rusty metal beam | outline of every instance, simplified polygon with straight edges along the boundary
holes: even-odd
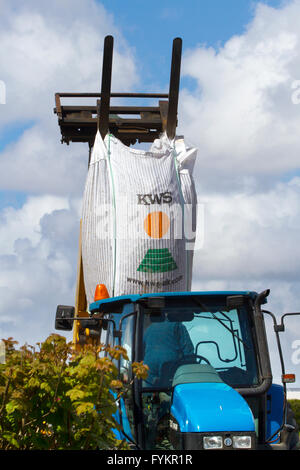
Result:
[[[61,113],[61,102],[60,95],[61,94],[57,93],[55,95],[55,102],[56,106],[55,111],[60,118],[62,114]]]
[[[112,69],[113,51],[113,36],[106,36],[104,42],[103,61],[102,74],[101,95],[100,108],[98,118],[98,129],[103,139],[104,139],[108,131],[109,127],[109,110],[110,106],[111,84]]]
[[[180,73],[181,65],[182,43],[182,38],[175,38],[173,42],[172,58],[170,79],[169,92],[169,100],[167,122],[167,127],[166,129],[169,139],[173,139],[176,133],[177,119],[178,101],[179,95]]]
[[[168,98],[169,95],[165,93],[113,93],[113,91],[110,95],[111,97],[134,98]],[[101,93],[97,93],[89,92],[83,93],[77,92],[79,93],[65,92],[57,92],[56,95],[58,95],[61,99],[62,97],[73,98],[79,98],[83,97],[88,98],[101,98]]]
[[[118,128],[123,127],[131,127],[135,128],[139,127],[143,127],[151,129],[152,128],[161,128],[162,126],[161,122],[156,120],[150,119],[133,119],[111,118],[109,121],[109,125],[113,127],[117,125]],[[84,125],[85,127],[94,126],[97,122],[97,118],[93,118],[87,117],[86,118],[80,117],[80,124],[78,124],[79,120],[75,118],[69,118],[64,120],[63,125],[65,127],[72,127],[75,125],[80,128],[80,125]]]
[[[168,101],[159,101],[160,116],[161,116],[162,127],[163,131],[166,131],[167,126],[168,108]]]
[[[110,106],[110,114],[140,114],[141,112],[145,112],[160,113],[160,107],[158,106]],[[73,113],[77,112],[88,111],[94,114],[98,113],[97,112],[97,106],[93,105],[63,105],[65,106],[60,106],[60,110],[61,114],[66,115],[69,113]],[[169,103],[166,101],[162,101],[159,103]],[[54,113],[58,113],[55,107],[54,109]]]

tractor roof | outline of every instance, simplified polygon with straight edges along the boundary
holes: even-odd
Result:
[[[252,291],[191,291],[185,292],[164,292],[154,293],[140,294],[126,295],[115,297],[108,298],[94,302],[90,304],[90,312],[96,312],[100,310],[104,312],[109,310],[113,307],[115,313],[121,313],[125,304],[138,302],[148,298],[163,297],[170,297],[209,296],[226,296],[241,295],[245,296],[250,297],[254,300],[258,294]]]

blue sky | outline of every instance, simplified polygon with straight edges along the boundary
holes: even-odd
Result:
[[[278,1],[216,0],[164,1],[78,0],[28,1],[24,3],[0,0],[0,80],[6,84],[6,104],[0,104],[0,333],[4,337],[13,336],[21,342],[34,343],[52,332],[56,304],[74,304],[77,256],[78,226],[81,213],[81,201],[87,170],[87,148],[82,144],[61,145],[57,119],[53,112],[55,91],[100,91],[103,38],[110,33],[116,39],[113,71],[114,91],[166,91],[168,87],[173,39],[179,35],[184,40],[178,129],[199,151],[194,175],[199,200],[205,207],[204,248],[195,254],[193,288],[201,290],[261,290],[271,287],[270,306],[278,316],[282,311],[299,311],[300,269],[300,183],[299,152],[300,106],[292,102],[292,86],[300,77],[300,34],[299,30],[300,0]],[[284,346],[290,368],[299,370],[293,347],[300,338],[299,325],[291,320]],[[276,347],[271,343],[272,355],[276,356]],[[15,291],[23,294],[16,300]]]
[[[151,89],[152,82],[157,83],[164,88],[168,86],[172,42],[175,37],[182,37],[184,49],[193,48],[200,43],[217,49],[234,35],[242,34],[253,17],[258,1],[239,0],[213,0],[207,1],[190,0],[184,3],[180,0],[143,2],[139,0],[132,0],[126,3],[126,8],[121,0],[110,1],[105,0],[101,2],[114,16],[114,21],[131,45],[136,50],[137,64],[143,71],[143,81],[142,86]],[[282,0],[267,0],[262,2],[275,8],[282,4]],[[186,77],[182,77],[182,85],[193,86],[192,81],[188,82]]]
[[[3,127],[0,131],[0,153],[11,143],[15,142],[22,135],[25,130],[31,127],[32,122],[26,122],[20,123],[16,120],[16,124],[9,124]],[[27,196],[26,193],[14,190],[12,191],[0,191],[0,210],[8,206],[17,207],[21,207],[25,201]],[[6,105],[2,105],[3,109],[5,109],[4,106]]]
[[[186,49],[195,47],[198,43],[217,48],[234,35],[242,34],[253,17],[258,1],[217,0],[203,1],[191,0],[185,3],[180,0],[168,1],[155,0],[150,2],[144,2],[140,0],[132,0],[126,3],[126,8],[121,0],[110,1],[106,0],[101,2],[114,16],[114,23],[120,28],[132,47],[136,49],[138,62],[146,69],[146,76],[156,80],[158,69],[160,73],[160,84],[168,83],[168,69],[171,44],[174,37],[182,37]],[[277,8],[283,1],[279,0],[267,0],[260,2]]]

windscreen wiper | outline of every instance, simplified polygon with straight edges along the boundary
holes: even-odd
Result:
[[[210,311],[206,305],[198,301],[197,299],[193,298],[194,302],[199,306],[201,307],[203,311],[210,312],[213,317],[216,320],[225,328],[236,338],[249,350],[250,349],[248,345],[235,333],[233,329],[229,328],[226,324],[224,324],[222,320],[216,316],[213,312]],[[220,310],[220,313],[225,316],[226,316],[224,312]],[[202,313],[201,311],[200,314]]]

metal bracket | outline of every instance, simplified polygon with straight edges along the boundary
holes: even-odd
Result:
[[[111,88],[113,53],[114,40],[112,36],[106,36],[104,42],[102,73],[101,92],[93,93],[56,93],[54,111],[57,115],[61,134],[61,142],[68,144],[72,142],[87,142],[91,150],[94,143],[96,132],[100,131],[102,139],[109,131],[126,145],[131,145],[137,142],[153,142],[164,130],[171,140],[175,137],[176,131],[181,62],[182,44],[181,38],[175,38],[173,44],[170,79],[169,93],[112,93]],[[111,98],[125,98],[160,99],[157,106],[110,106]],[[96,103],[92,105],[62,105],[62,98],[96,98]]]

